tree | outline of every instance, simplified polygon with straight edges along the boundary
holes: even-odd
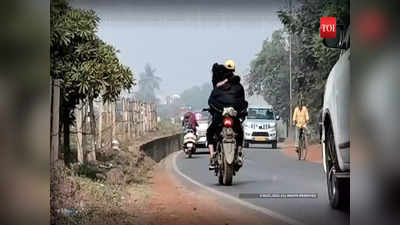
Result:
[[[263,95],[267,102],[273,105],[278,112],[285,118],[288,118],[289,108],[289,60],[287,34],[289,31],[292,35],[292,93],[293,97],[292,106],[301,94],[307,106],[308,106],[311,118],[310,123],[312,132],[316,137],[317,131],[317,119],[319,110],[322,106],[322,101],[325,83],[331,69],[338,59],[340,52],[339,50],[326,48],[322,45],[322,41],[319,35],[319,25],[320,17],[327,16],[332,16],[337,18],[337,23],[345,25],[349,24],[349,0],[338,1],[336,2],[329,0],[299,0],[299,3],[292,13],[287,9],[278,11],[278,16],[285,27],[285,31],[277,31],[273,33],[271,40],[264,41],[263,48],[253,61],[251,65],[251,69],[247,79],[249,85],[248,94],[258,94]]]
[[[285,27],[287,31],[291,32],[293,36],[292,51],[294,72],[293,70],[294,93],[303,96],[306,105],[308,106],[311,117],[311,127],[316,132],[318,112],[322,106],[323,95],[325,83],[331,69],[339,57],[340,50],[325,48],[322,43],[322,39],[319,36],[319,22],[321,17],[328,16],[337,18],[337,23],[346,26],[350,24],[350,5],[349,0],[336,1],[328,0],[299,0],[299,5],[292,12],[288,9],[278,11],[278,16]],[[302,76],[303,84],[300,88],[299,81]]]
[[[161,78],[155,75],[155,71],[157,71],[153,68],[152,68],[150,64],[146,64],[144,70],[145,68],[144,72],[139,75],[140,79],[139,80],[139,90],[137,93],[138,97],[142,100],[146,102],[154,102],[152,103],[158,102],[158,100],[156,96],[155,91],[160,89],[160,86]]]
[[[208,99],[212,90],[212,86],[210,82],[206,82],[208,83],[205,83],[200,86],[194,86],[190,88],[185,90],[180,94],[182,102],[183,102],[185,106],[190,106],[195,110],[199,110],[203,108],[206,108],[208,104]]]
[[[128,89],[134,85],[133,73],[129,68],[124,66],[118,61],[116,49],[102,41],[96,34],[98,25],[100,19],[93,10],[74,9],[69,6],[67,0],[51,0],[50,50],[51,74],[52,78],[61,80],[61,97],[60,121],[62,125],[63,132],[64,152],[66,161],[69,161],[69,147],[70,143],[69,138],[70,133],[69,128],[74,122],[73,111],[80,102],[88,102],[90,107],[92,127],[91,125],[92,134],[95,135],[93,104],[94,99],[101,96],[104,101],[115,101],[123,89]]]
[[[249,85],[248,90],[249,95],[253,95],[255,94],[263,96],[266,101],[273,106],[276,111],[284,118],[288,118],[289,112],[289,84],[288,80],[289,66],[287,62],[288,54],[288,50],[287,35],[281,30],[273,32],[271,40],[267,39],[264,42],[261,50],[256,57],[251,63],[250,68],[250,72],[246,79]]]

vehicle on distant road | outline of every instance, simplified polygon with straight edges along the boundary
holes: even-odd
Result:
[[[350,31],[337,26],[337,38],[331,39],[324,39],[323,43],[326,47],[341,49],[340,57],[330,72],[325,88],[323,107],[321,111],[321,119],[320,123],[322,133],[321,138],[323,154],[323,162],[324,172],[326,173],[328,194],[331,207],[335,209],[348,207],[350,199],[350,131],[349,127],[350,91]]]
[[[191,158],[193,153],[197,152],[196,151],[196,140],[197,138],[195,134],[194,133],[193,129],[185,129],[184,133],[183,144],[183,150],[188,158]]]
[[[244,123],[244,147],[247,148],[254,143],[263,143],[272,144],[272,148],[276,149],[278,140],[277,130],[276,125],[277,127],[277,122],[280,118],[274,112],[272,106],[254,106],[248,108],[248,114],[247,118]]]
[[[198,124],[197,131],[196,135],[197,135],[196,145],[199,146],[207,147],[207,140],[206,135],[207,131],[210,121],[210,117],[208,112],[203,112],[197,112],[195,113],[197,122]]]

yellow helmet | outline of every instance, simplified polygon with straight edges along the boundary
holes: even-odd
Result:
[[[235,64],[233,60],[227,60],[224,65],[226,69],[235,71]]]

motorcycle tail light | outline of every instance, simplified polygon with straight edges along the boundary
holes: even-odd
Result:
[[[223,123],[224,127],[232,127],[233,125],[233,120],[231,118],[227,117],[228,118],[224,118]]]

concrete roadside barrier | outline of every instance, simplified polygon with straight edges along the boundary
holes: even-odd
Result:
[[[175,134],[170,136],[162,137],[148,142],[140,146],[140,150],[142,151],[156,162],[159,162],[170,154],[181,149],[183,141],[183,135],[184,134],[180,133],[179,134]]]

